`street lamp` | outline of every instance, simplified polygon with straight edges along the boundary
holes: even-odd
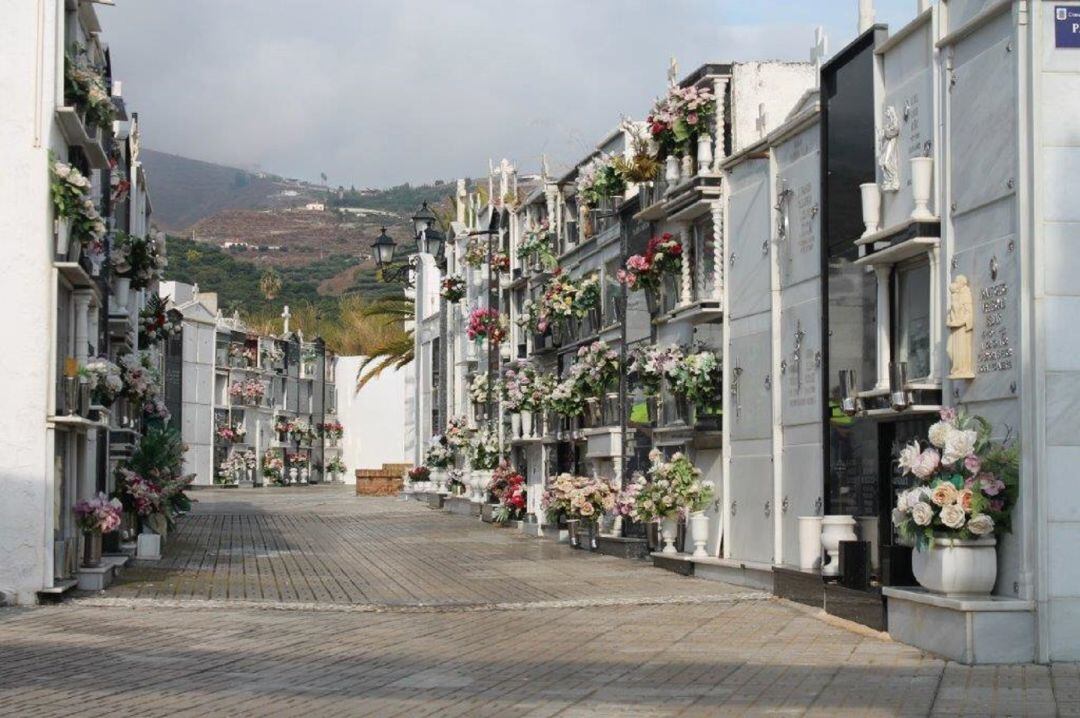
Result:
[[[418,236],[422,234],[430,228],[434,228],[437,219],[433,211],[429,208],[428,203],[424,201],[421,208],[412,218],[414,225],[415,234]]]
[[[372,245],[374,255],[377,266],[380,268],[388,266],[392,263],[393,257],[396,247],[396,242],[386,234],[386,227],[382,227],[381,232]]]
[[[433,227],[429,227],[418,233],[417,238],[418,252],[425,254],[429,254],[437,259],[442,256],[443,244],[445,240],[445,236],[438,230]]]

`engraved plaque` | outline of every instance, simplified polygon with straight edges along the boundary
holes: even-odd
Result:
[[[727,313],[732,318],[743,317],[769,310],[770,303],[770,248],[772,236],[771,219],[772,194],[768,173],[768,162],[764,160],[752,160],[732,170],[728,205],[729,219],[729,260],[726,274],[729,290]]]
[[[730,557],[749,561],[772,562],[773,521],[771,513],[776,507],[770,507],[770,515],[766,517],[765,504],[773,499],[772,461],[770,456],[742,456],[735,453],[741,448],[734,441],[732,445],[733,457],[731,464],[731,499],[735,504],[735,511],[727,517],[730,546]]]
[[[820,276],[821,268],[820,245],[820,218],[821,200],[820,171],[820,128],[815,125],[777,147],[776,154],[778,169],[776,192],[778,223],[777,231],[781,287],[786,287],[808,279]],[[781,227],[786,228],[781,239]]]
[[[731,339],[731,350],[725,359],[725,369],[732,372],[730,380],[732,384],[726,420],[730,425],[732,440],[747,439],[762,439],[771,437],[772,395],[775,377],[771,377],[771,344],[769,331],[762,331],[748,335]]]

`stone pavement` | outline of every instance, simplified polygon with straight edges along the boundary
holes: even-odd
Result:
[[[302,490],[202,491],[195,511],[170,540],[165,561],[128,570],[124,581],[100,596],[83,596],[60,606],[0,610],[0,716],[414,716],[1031,715],[1080,715],[1080,671],[1077,666],[966,667],[943,661],[869,632],[824,619],[809,610],[738,588],[669,574],[636,563],[591,555],[391,499],[352,497],[347,490],[310,488]]]

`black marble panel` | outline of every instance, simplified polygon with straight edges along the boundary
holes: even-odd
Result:
[[[802,604],[818,608],[824,608],[825,602],[825,585],[820,574],[815,571],[803,571],[775,566],[773,570],[774,576],[773,592],[776,596]]]
[[[862,591],[850,589],[835,583],[826,583],[825,588],[825,609],[828,614],[858,623],[878,631],[886,631],[885,602],[879,590]]]

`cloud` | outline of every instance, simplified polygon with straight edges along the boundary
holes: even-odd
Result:
[[[703,62],[736,59],[807,59],[814,25],[826,25],[834,52],[854,35],[855,0],[543,0],[395,0],[121,0],[116,7],[98,7],[128,104],[140,112],[146,146],[191,157],[311,179],[325,171],[333,184],[379,186],[483,173],[488,157],[506,157],[533,171],[545,152],[556,167],[576,161],[628,114],[641,118],[664,85],[669,56],[676,56],[684,75]],[[912,0],[879,0],[879,19],[908,20],[914,9]]]

